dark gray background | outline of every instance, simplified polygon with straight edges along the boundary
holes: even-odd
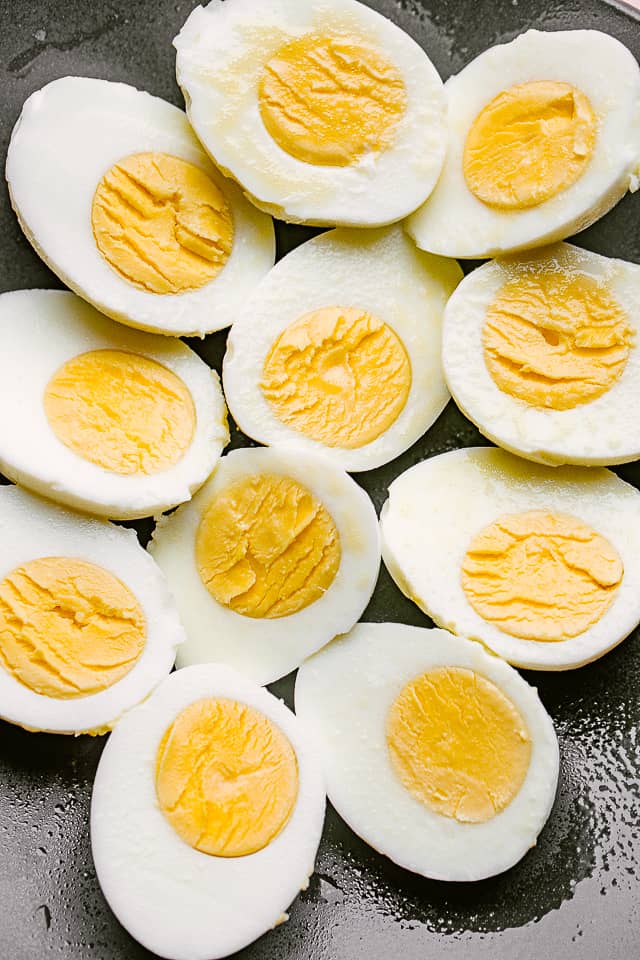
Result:
[[[408,960],[563,958],[633,960],[639,954],[640,790],[640,641],[636,633],[600,662],[575,672],[555,675],[529,674],[556,724],[563,759],[557,803],[536,847],[511,872],[490,881],[455,885],[427,881],[401,870],[359,841],[330,808],[313,880],[291,909],[291,920],[240,954],[246,960],[350,960],[404,957]],[[88,813],[92,780],[104,740],[36,735],[0,723],[0,959],[33,960],[61,955],[70,960],[137,960],[151,956],[118,925],[101,895],[92,865],[88,832]],[[116,0],[93,4],[82,0],[0,0],[0,149],[4,157],[11,129],[26,96],[50,80],[71,73],[128,82],[176,103],[182,102],[174,81],[172,39],[194,4],[194,0]],[[595,0],[370,0],[370,4],[393,18],[423,45],[444,77],[456,72],[480,51],[531,26],[547,29],[594,27],[615,35],[640,57],[640,25],[631,11]],[[451,403],[429,434],[393,464],[357,477],[380,508],[389,483],[400,471],[434,453],[484,442]],[[3,187],[0,196],[0,290],[60,285],[21,236]],[[579,237],[580,245],[640,263],[640,197],[627,197],[605,219]],[[391,619],[425,625],[430,621],[399,594],[384,571],[365,619]],[[225,337],[222,333],[192,344],[212,365],[219,368]],[[278,226],[280,254],[314,231]],[[633,464],[617,471],[632,483],[640,482],[640,469]],[[291,702],[292,677],[273,686]],[[144,543],[151,527],[145,521],[137,525]],[[234,430],[233,445],[248,442]]]

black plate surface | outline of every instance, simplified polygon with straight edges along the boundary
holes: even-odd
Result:
[[[311,886],[292,906],[290,921],[239,954],[246,960],[368,960],[427,960],[438,955],[451,960],[547,960],[635,960],[640,954],[640,736],[640,636],[636,633],[600,662],[575,672],[556,675],[529,674],[556,725],[562,753],[561,783],[554,810],[536,848],[504,876],[478,883],[456,885],[425,881],[398,868],[357,839],[330,808]],[[91,859],[87,824],[91,785],[104,740],[37,735],[0,723],[0,960],[35,960],[62,955],[67,960],[141,960],[152,956],[131,939],[112,916],[99,889]],[[180,105],[171,40],[196,2],[192,0],[110,0],[98,4],[75,0],[0,0],[0,148],[4,159],[11,128],[27,95],[51,80],[71,73],[128,82]],[[487,47],[533,26],[546,30],[591,27],[616,35],[640,58],[640,22],[630,8],[593,0],[370,0],[370,4],[396,21],[423,45],[445,78]],[[485,442],[451,403],[427,435],[393,464],[357,477],[380,508],[391,480],[410,465],[439,452]],[[60,286],[21,235],[4,190],[0,197],[0,290]],[[640,262],[639,195],[627,197],[604,219],[577,239],[579,244],[598,252]],[[384,571],[365,618],[428,625],[429,621],[399,593]],[[219,334],[192,344],[218,370],[226,338]],[[312,231],[278,225],[280,254],[306,238]],[[640,467],[630,464],[617,472],[640,486]],[[292,677],[273,686],[291,703]],[[151,527],[145,521],[136,525],[144,543]],[[248,442],[234,430],[232,446]]]

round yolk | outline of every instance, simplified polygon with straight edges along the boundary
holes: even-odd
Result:
[[[267,131],[282,149],[297,159],[314,165],[345,166],[355,164],[365,153],[380,152],[391,145],[398,123],[405,112],[407,100],[404,82],[395,65],[374,48],[348,37],[305,35],[286,44],[265,64],[258,91],[260,113]]]
[[[570,276],[560,273],[542,273],[519,278],[506,284],[488,309],[483,334],[484,357],[488,371],[501,390],[534,406],[563,410],[594,400],[611,388],[624,369],[633,341],[633,334],[625,313],[606,287],[585,275]]]
[[[623,564],[617,551],[605,538],[575,518],[559,514],[533,511],[503,517],[480,532],[471,543],[462,564],[462,586],[471,605],[482,618],[512,636],[533,641],[562,641],[579,635],[597,622],[613,602],[623,576]]]
[[[290,743],[278,726],[257,710],[239,702],[220,698],[208,698],[194,702],[180,713],[166,732],[158,750],[156,764],[156,790],[161,810],[171,825],[185,842],[203,853],[224,857],[246,856],[263,849],[277,836],[291,816],[298,795],[298,772],[296,755]]]
[[[163,153],[142,153],[126,157],[110,168],[97,187],[92,204],[92,224],[95,241],[102,256],[123,278],[143,290],[156,294],[177,294],[199,288],[213,280],[221,271],[231,254],[234,230],[231,210],[223,194],[213,181],[194,164]]]
[[[275,415],[292,429],[331,447],[359,448],[373,441],[393,424],[404,408],[411,388],[411,365],[404,345],[391,328],[365,311],[353,308],[327,307],[305,315],[287,327],[273,344],[264,364],[261,388]]]
[[[166,367],[144,356],[113,350],[98,350],[76,356],[61,367],[47,385],[43,405],[50,425],[59,440],[79,456],[105,469],[121,475],[158,473],[176,464],[190,446],[195,431],[196,415],[191,395],[182,380]]]
[[[318,600],[332,584],[340,565],[341,551],[339,533],[332,518],[321,502],[302,485],[287,477],[263,474],[250,476],[234,483],[216,495],[204,514],[196,535],[196,561],[201,579],[215,600],[238,613],[252,618],[277,618],[293,614]]]
[[[144,648],[146,636],[145,616],[135,597],[123,583],[103,568],[82,560],[65,557],[48,557],[30,561],[12,571],[0,584],[0,663],[14,678],[37,694],[60,699],[82,697],[98,693],[119,681],[133,668]]]
[[[517,794],[526,778],[531,754],[531,740],[524,720],[512,702],[493,683],[467,668],[447,667],[426,672],[406,685],[392,705],[387,718],[387,742],[392,765],[403,786],[419,801],[438,814],[466,823],[485,822],[504,810]]]
[[[500,93],[477,115],[467,135],[463,158],[464,176],[469,190],[481,201],[489,206],[507,210],[521,210],[539,205],[571,186],[585,172],[594,151],[597,131],[597,119],[585,94],[567,83],[551,81],[536,81],[516,85]]]

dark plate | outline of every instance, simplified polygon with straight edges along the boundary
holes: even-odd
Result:
[[[403,955],[408,960],[427,960],[441,953],[448,958],[634,960],[639,950],[640,794],[640,639],[636,633],[619,648],[592,666],[561,675],[529,674],[556,725],[563,757],[557,804],[536,848],[504,876],[478,883],[456,885],[426,881],[400,869],[358,840],[330,808],[311,886],[292,906],[290,921],[239,955],[248,960],[379,960]],[[104,739],[37,735],[0,723],[0,959],[34,960],[62,954],[67,960],[138,960],[152,956],[122,930],[102,898],[91,860],[88,815],[92,782]],[[74,0],[0,0],[1,144],[3,158],[12,126],[27,95],[56,77],[77,74],[126,81],[181,105],[174,77],[172,39],[194,4],[193,0],[112,0],[98,4]],[[423,45],[444,77],[456,72],[481,50],[533,26],[547,30],[592,27],[614,34],[640,58],[640,19],[630,8],[594,0],[399,0],[373,0],[370,4],[394,19]],[[380,507],[391,479],[409,466],[438,452],[485,442],[451,403],[427,436],[394,463],[357,477]],[[22,236],[3,191],[0,212],[0,289],[60,286]],[[578,243],[598,252],[640,262],[640,197],[627,197],[604,219],[579,237]],[[397,591],[384,571],[365,618],[428,625],[429,621]],[[223,333],[192,344],[218,370],[225,337]],[[280,253],[290,249],[314,231],[278,226]],[[273,686],[291,703],[292,677]],[[638,485],[640,470],[633,464],[618,472]],[[144,521],[136,525],[144,542],[151,526]],[[235,430],[232,446],[248,442]]]

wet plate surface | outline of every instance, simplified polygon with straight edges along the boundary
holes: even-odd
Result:
[[[360,842],[330,809],[312,884],[292,907],[291,920],[242,953],[244,960],[307,960],[446,957],[452,960],[544,957],[619,960],[636,958],[639,938],[640,806],[640,638],[636,634],[599,663],[565,675],[530,675],[557,727],[562,753],[561,783],[555,808],[538,844],[517,867],[495,880],[456,886],[426,881],[400,870]],[[131,940],[110,913],[97,884],[90,855],[88,820],[91,783],[104,741],[33,735],[0,723],[0,957],[15,960],[63,956],[68,960],[140,960],[151,955]],[[90,4],[75,0],[0,0],[1,146],[3,158],[12,126],[27,95],[47,82],[68,73],[126,81],[180,104],[174,80],[171,40],[195,2],[163,0]],[[592,27],[614,34],[640,58],[640,24],[630,9],[591,0],[370,0],[370,4],[393,18],[423,44],[444,77],[456,71],[481,50],[532,25],[545,29]],[[380,507],[392,477],[426,456],[483,441],[451,404],[427,436],[392,465],[358,477]],[[3,192],[0,202],[0,289],[59,286],[22,237]],[[640,195],[626,198],[610,215],[578,238],[580,244],[598,252],[640,262]],[[400,595],[384,572],[365,619],[429,624],[425,617]],[[218,367],[224,350],[224,334],[193,344],[211,364]],[[301,228],[279,229],[280,253],[312,234]],[[617,472],[640,486],[640,467],[630,464]],[[290,677],[274,686],[290,702],[292,682]],[[149,523],[136,524],[143,539],[148,536]],[[247,442],[234,432],[233,445]]]

